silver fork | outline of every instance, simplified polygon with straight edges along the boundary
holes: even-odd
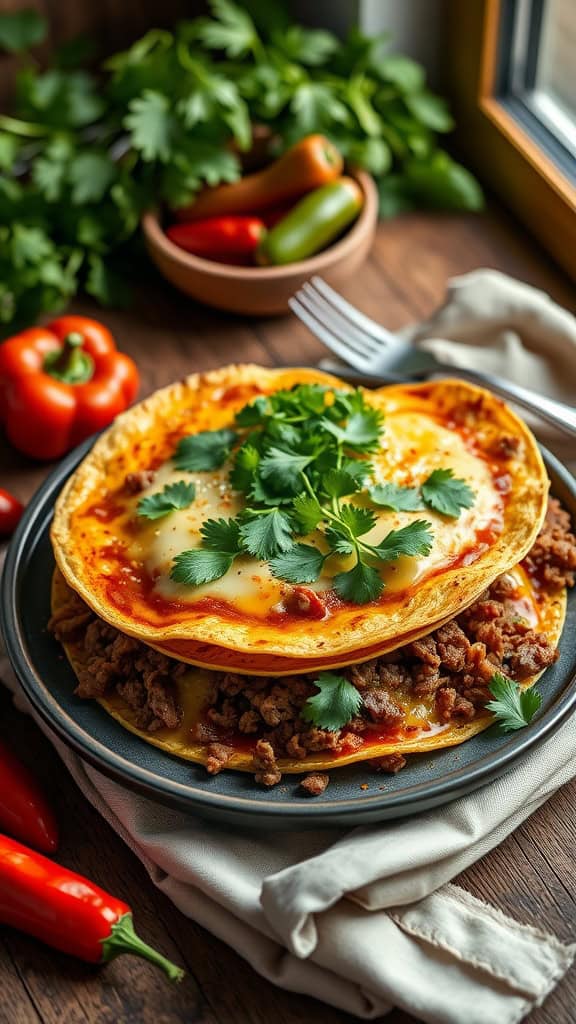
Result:
[[[439,375],[461,378],[482,385],[504,398],[526,409],[571,437],[576,438],[576,409],[526,388],[489,373],[469,370],[442,363],[431,353],[420,351],[359,311],[319,277],[313,277],[289,301],[290,307],[302,322],[331,350],[348,364],[368,377],[379,376],[389,381],[404,379],[416,379]]]

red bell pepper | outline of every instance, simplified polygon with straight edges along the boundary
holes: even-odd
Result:
[[[132,359],[117,351],[113,337],[106,327],[93,320],[77,316],[64,316],[43,327],[31,327],[0,345],[0,420],[10,441],[23,453],[35,458],[48,460],[58,458],[89,436],[107,425],[135,399],[139,383],[138,371]]]
[[[175,224],[167,228],[166,233],[169,239],[181,248],[195,255],[220,261],[228,257],[232,259],[240,257],[250,256],[255,252],[266,233],[265,225],[260,218],[251,216],[233,216],[229,215]]]
[[[20,519],[23,512],[23,505],[9,492],[0,487],[0,538],[8,537],[13,533]]]
[[[9,749],[0,742],[0,828],[21,840],[46,853],[54,853],[58,844],[58,830],[55,817],[42,792],[31,774]]]
[[[133,930],[131,910],[127,904],[109,894],[88,880],[11,839],[0,835],[0,922],[20,930],[39,939],[54,948],[89,962],[103,964],[124,953],[132,953],[147,959],[162,968],[171,980],[180,981],[184,974],[182,970],[139,938]]]

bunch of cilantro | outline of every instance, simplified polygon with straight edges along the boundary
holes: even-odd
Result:
[[[202,186],[235,180],[241,173],[240,154],[251,146],[251,123],[265,123],[283,147],[312,132],[324,133],[336,143],[347,159],[369,170],[378,179],[383,217],[415,206],[478,209],[482,195],[474,178],[436,145],[436,134],[452,129],[452,120],[444,102],[426,89],[422,67],[407,58],[390,52],[385,37],[368,38],[353,29],[344,43],[329,32],[292,24],[280,0],[210,0],[212,16],[181,22],[173,31],[151,30],[127,50],[108,59],[97,74],[86,70],[91,48],[82,40],[59,49],[49,69],[40,68],[29,51],[44,38],[47,23],[33,9],[0,15],[0,50],[22,56],[12,113],[0,116],[0,331],[5,334],[45,313],[60,309],[81,287],[105,304],[117,304],[127,297],[122,270],[133,262],[140,214],[148,204],[163,201],[175,207],[187,203]]]
[[[317,581],[327,559],[334,554],[349,560],[351,566],[333,576],[332,585],[342,599],[360,604],[376,600],[385,587],[377,566],[406,556],[428,555],[432,547],[431,523],[418,518],[401,529],[391,530],[377,545],[366,538],[378,521],[365,490],[374,470],[368,457],[379,448],[383,426],[381,412],[366,403],[361,391],[348,392],[307,384],[259,398],[242,409],[236,417],[236,430],[227,429],[186,436],[179,443],[173,460],[176,469],[185,473],[216,470],[231,460],[230,483],[245,496],[246,507],[233,519],[206,520],[201,528],[202,545],[176,555],[171,575],[175,581],[193,586],[214,581],[229,571],[237,557],[248,555],[267,562],[274,577],[297,585]],[[298,541],[317,530],[318,544]],[[156,500],[167,504],[161,494]]]

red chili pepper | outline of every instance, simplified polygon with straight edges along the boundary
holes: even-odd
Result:
[[[93,320],[77,316],[64,316],[43,327],[30,328],[0,344],[0,414],[9,440],[23,453],[39,459],[59,458],[81,441],[106,426],[134,400],[139,384],[138,372],[132,359],[117,350],[112,336],[106,327]]]
[[[32,775],[28,770],[4,744],[0,743],[0,827],[24,842],[46,853],[54,853],[58,844],[58,829],[55,817],[43,794]]]
[[[23,506],[14,496],[4,489],[0,488],[0,537],[8,537],[13,533],[20,519],[23,512]]]
[[[171,980],[180,981],[184,974],[182,970],[139,938],[134,932],[131,911],[126,903],[110,895],[88,880],[0,834],[0,922],[25,932],[53,947],[88,962],[104,964],[123,953],[132,953],[147,959],[161,967]]]
[[[253,254],[266,234],[266,227],[260,218],[251,216],[235,216],[229,215],[175,224],[167,229],[166,234],[172,242],[189,252],[205,258],[239,257]]]

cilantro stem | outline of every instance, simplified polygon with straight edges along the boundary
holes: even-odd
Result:
[[[43,125],[37,123],[24,121],[7,115],[0,115],[0,128],[16,135],[28,138],[44,137],[49,134],[52,129]]]

